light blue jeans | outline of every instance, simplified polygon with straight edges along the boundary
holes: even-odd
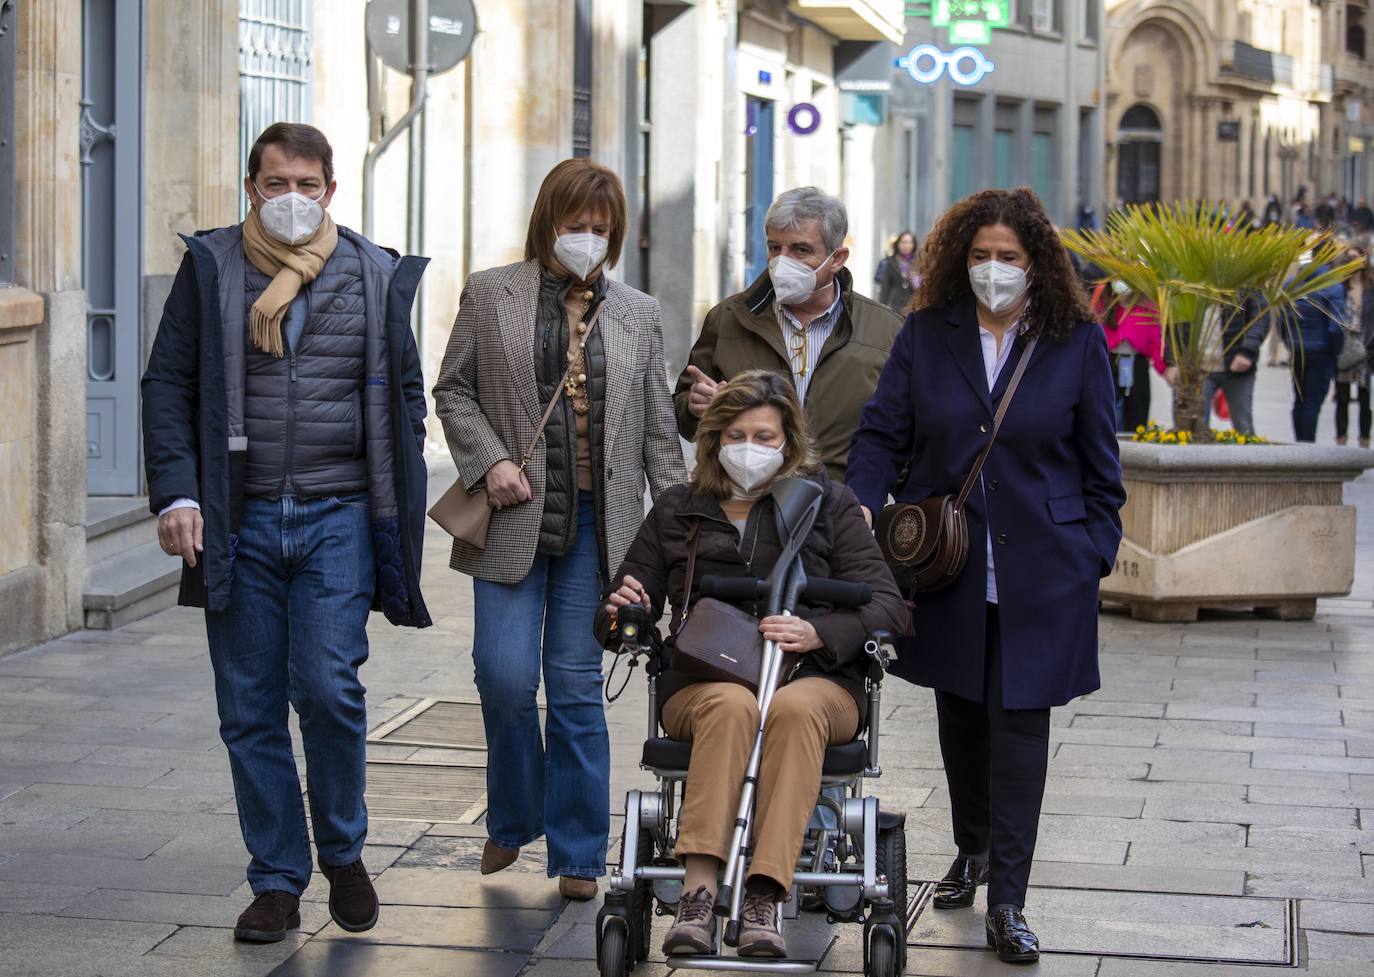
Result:
[[[368,826],[364,799],[366,717],[365,692],[358,671],[369,655],[366,625],[376,586],[367,495],[340,498],[246,500],[235,557],[229,609],[205,614],[222,736],[228,750],[241,829],[251,860],[246,874],[254,894],[276,889],[300,895],[309,883],[313,863],[288,721],[290,705],[297,712],[307,764],[307,784],[316,845],[321,861],[337,868],[360,858]]]
[[[604,590],[592,494],[581,493],[574,547],[564,556],[536,555],[530,574],[513,586],[475,579],[475,635],[473,656],[487,739],[488,836],[503,848],[519,848],[543,836],[547,840],[549,876],[597,877],[604,875],[609,829],[609,745],[602,698],[602,648],[593,634],[594,619]],[[548,714],[542,740],[536,699],[542,669]]]

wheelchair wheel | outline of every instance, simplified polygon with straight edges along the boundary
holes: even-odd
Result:
[[[905,921],[909,908],[907,885],[907,859],[905,841],[904,825],[899,822],[895,826],[879,829],[876,856],[876,868],[878,873],[887,877],[890,892],[895,912],[900,919]]]
[[[629,925],[628,943],[630,968],[647,959],[651,951],[653,907],[653,893],[652,882],[640,881],[628,897],[627,914]],[[654,843],[650,831],[641,829],[637,850],[637,865],[642,866],[652,865],[654,857]]]
[[[900,962],[896,936],[890,926],[882,925],[872,927],[864,971],[865,977],[899,977],[903,968]]]
[[[601,932],[598,948],[598,958],[600,977],[624,977],[629,971],[627,964],[628,937],[627,928],[622,920],[615,918],[608,918]]]

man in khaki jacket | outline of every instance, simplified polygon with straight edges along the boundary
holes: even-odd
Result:
[[[717,385],[747,369],[767,369],[790,376],[806,408],[820,456],[832,478],[844,480],[851,436],[857,427],[861,410],[871,396],[902,320],[890,309],[853,291],[852,275],[844,266],[850,252],[843,244],[848,228],[844,203],[812,186],[785,191],[774,201],[765,218],[770,267],[745,291],[728,297],[709,312],[678,383],[673,399],[680,433],[690,441]]]

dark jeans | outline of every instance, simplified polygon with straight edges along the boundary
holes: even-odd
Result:
[[[345,866],[360,858],[368,824],[364,800],[366,716],[365,691],[357,673],[368,655],[366,624],[374,593],[375,574],[367,495],[304,501],[246,499],[234,564],[229,610],[205,614],[223,740],[228,749],[241,829],[251,859],[247,875],[254,894],[278,889],[300,895],[309,883],[312,869],[310,846],[288,721],[288,703],[298,715],[307,769],[307,788],[319,859],[331,866]]]
[[[1254,435],[1253,408],[1253,397],[1257,371],[1253,370],[1242,373],[1226,371],[1210,373],[1204,383],[1204,420],[1210,425],[1212,403],[1218,390],[1224,392],[1229,411],[1232,427],[1237,432],[1248,435]]]
[[[1137,354],[1133,357],[1131,386],[1125,389],[1120,382],[1119,354],[1112,353],[1111,360],[1116,392],[1117,414],[1117,427],[1119,432],[1134,433],[1138,427],[1148,424],[1150,408],[1150,362],[1147,357]]]
[[[509,585],[474,579],[475,627],[473,657],[487,740],[488,837],[503,848],[520,848],[542,836],[546,838],[549,876],[598,877],[605,874],[610,812],[609,740],[602,697],[602,649],[595,637],[593,624],[605,585],[601,572],[593,495],[580,492],[577,533],[572,549],[563,556],[536,554],[529,574],[518,583]],[[548,712],[542,738],[537,698],[542,670]]]
[[[1009,905],[1024,907],[1036,840],[1047,769],[1050,720],[1050,709],[1008,710],[1002,706],[1002,667],[998,607],[988,604],[984,702],[973,702],[947,692],[936,691],[940,743],[950,794],[954,835],[961,854],[989,853],[988,906]]]
[[[1357,391],[1359,435],[1361,439],[1368,440],[1371,435],[1371,428],[1374,418],[1371,414],[1370,387],[1366,384],[1352,384],[1337,381],[1335,385],[1335,417],[1337,438],[1344,438],[1348,436],[1349,418],[1349,408],[1351,401],[1351,388],[1355,387]]]
[[[1315,353],[1298,353],[1294,374],[1295,396],[1292,413],[1295,440],[1301,442],[1315,442],[1321,406],[1332,384],[1335,372],[1335,357],[1327,352]]]

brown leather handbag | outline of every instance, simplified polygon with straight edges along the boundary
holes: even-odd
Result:
[[[480,550],[484,550],[492,512],[492,506],[484,485],[469,490],[460,477],[428,511],[428,515],[450,535]],[[566,387],[576,365],[575,361],[571,361],[547,407],[519,464],[519,468],[522,472],[531,461],[540,438]],[[588,328],[585,335],[589,339],[604,302],[599,304],[587,323]]]
[[[673,640],[672,667],[684,674],[710,681],[732,682],[756,692],[764,645],[758,619],[728,603],[712,598],[702,598],[690,605],[690,599],[701,520],[697,518],[689,534],[688,557],[682,604],[683,616]]]
[[[953,583],[963,570],[968,555],[969,535],[964,506],[995,442],[1003,420],[1038,341],[1033,338],[1022,351],[1011,379],[996,412],[990,437],[975,461],[958,495],[933,496],[919,502],[898,502],[883,507],[876,521],[875,536],[885,559],[902,590],[914,593],[937,591]]]

